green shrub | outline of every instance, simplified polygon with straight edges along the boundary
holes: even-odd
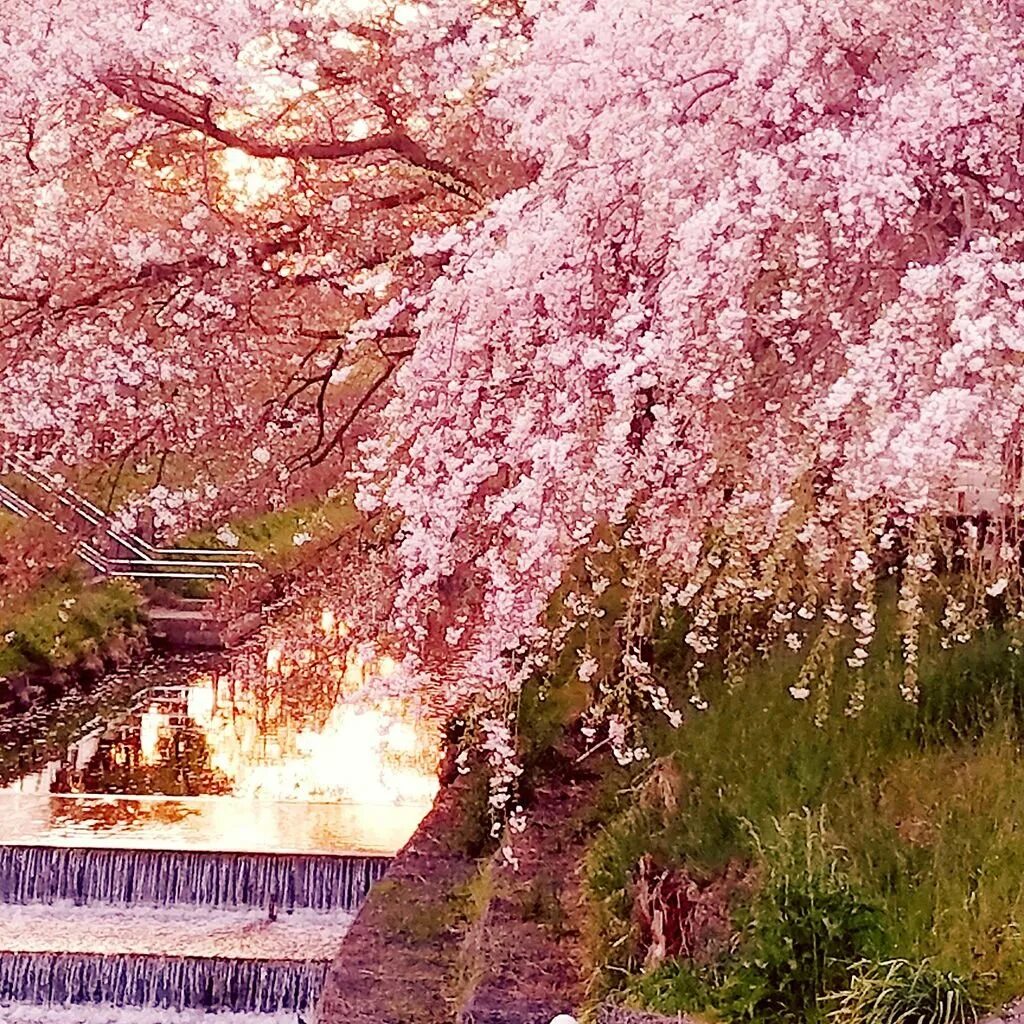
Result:
[[[875,963],[865,963],[858,966],[847,989],[834,995],[835,1008],[829,1015],[830,1024],[974,1024],[978,1016],[968,984],[955,973],[938,970],[929,960],[914,964],[904,959],[894,959]]]
[[[463,781],[463,787],[454,823],[448,836],[452,848],[471,858],[479,858],[495,846],[496,842],[491,832],[492,820],[489,804],[489,778],[486,768],[478,764]]]
[[[737,965],[723,987],[723,1003],[733,1017],[758,1021],[816,1019],[823,995],[846,986],[851,966],[883,951],[886,939],[881,910],[861,894],[839,867],[842,851],[830,846],[821,820],[809,814],[791,816],[776,825],[773,835],[755,837],[761,852],[762,887],[747,913]]]
[[[624,994],[626,1001],[671,1016],[683,1014],[713,1014],[719,1002],[718,994],[727,981],[721,964],[702,965],[678,960],[669,960],[649,972],[632,979]]]

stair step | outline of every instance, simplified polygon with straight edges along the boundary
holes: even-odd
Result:
[[[218,649],[233,645],[256,631],[262,623],[262,615],[258,612],[247,613],[228,620],[212,613],[211,607],[168,607],[151,605],[146,611],[153,638],[175,647]]]

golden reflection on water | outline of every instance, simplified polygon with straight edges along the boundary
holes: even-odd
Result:
[[[167,742],[182,725],[198,730],[205,742],[210,770],[226,781],[226,788],[236,796],[261,799],[338,800],[377,803],[431,803],[438,789],[437,770],[442,742],[436,723],[414,713],[409,704],[396,698],[365,701],[358,696],[365,668],[351,651],[345,665],[335,667],[342,694],[325,713],[288,699],[287,685],[261,686],[258,690],[238,683],[229,676],[201,675],[163,709],[153,704],[140,716],[139,745],[142,763],[158,767],[169,749]],[[377,662],[372,671],[385,674],[391,666]]]
[[[395,667],[384,658],[365,665],[353,651],[332,661],[314,694],[292,660],[271,648],[264,670],[254,675],[210,671],[179,682],[181,675],[150,688],[131,714],[113,720],[72,746],[64,760],[0,793],[0,842],[234,850],[285,850],[293,852],[395,852],[409,837],[437,795],[441,737],[437,724],[404,699],[369,699],[363,694],[366,676],[384,676]],[[339,632],[348,627],[324,613],[321,628]]]
[[[253,801],[229,797],[186,798],[109,796],[64,796],[9,792],[0,793],[0,842],[12,844],[126,849],[149,849],[236,852],[394,854],[409,839],[428,808],[419,804],[366,804]]]

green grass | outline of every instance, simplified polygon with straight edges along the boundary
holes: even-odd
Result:
[[[308,534],[314,543],[332,538],[357,521],[358,514],[349,494],[323,501],[310,501],[286,508],[232,520],[228,525],[238,538],[238,549],[255,551],[255,559],[270,571],[284,571],[298,563],[303,558],[304,544],[296,545],[294,537]],[[226,546],[218,537],[216,528],[191,533],[175,542],[182,547],[205,548],[218,548]],[[209,593],[212,586],[204,581],[192,581],[184,586],[185,596],[202,597]]]
[[[797,664],[787,654],[755,666],[739,686],[708,685],[708,711],[691,710],[678,732],[652,725],[652,746],[679,781],[679,802],[651,799],[652,785],[639,775],[620,795],[618,814],[591,849],[587,866],[593,956],[605,988],[623,988],[632,1000],[661,1012],[711,1011],[732,1019],[820,1020],[827,1009],[818,997],[845,988],[854,962],[869,954],[854,942],[835,960],[841,971],[826,971],[789,999],[771,1001],[808,966],[809,953],[795,953],[802,941],[815,948],[858,907],[878,917],[880,931],[870,944],[870,959],[929,964],[963,982],[979,1003],[990,1007],[1024,992],[1024,761],[1020,754],[1024,674],[1004,635],[993,631],[954,651],[925,650],[919,707],[906,704],[898,694],[899,663],[882,655],[873,662],[865,709],[856,718],[845,715],[851,683],[840,671],[829,693],[798,701],[789,695]],[[632,880],[637,862],[647,852],[663,866],[679,865],[711,878],[739,864],[757,881],[752,895],[734,897],[735,949],[729,956],[704,966],[672,961],[644,975],[632,919]],[[835,877],[794,869],[780,876],[787,830],[811,814]],[[779,895],[789,885],[807,890],[818,925]]]
[[[256,551],[261,557],[288,556],[297,549],[293,539],[297,534],[308,533],[315,539],[331,534],[356,521],[357,514],[349,496],[323,501],[310,501],[276,511],[269,511],[231,521],[229,525],[239,539],[239,547]],[[194,533],[183,539],[182,544],[189,547],[224,546],[216,537],[216,529]]]
[[[113,581],[87,585],[78,573],[69,571],[53,577],[25,595],[12,607],[0,614],[0,679],[25,671],[68,668],[85,653],[138,620],[138,596],[129,585]]]
[[[115,581],[86,585],[78,574],[68,572],[51,578],[19,598],[16,603],[0,612],[0,680],[24,673],[38,673],[44,677],[48,671],[68,668],[88,655],[99,652],[105,641],[137,628],[138,612],[137,594],[130,586]],[[45,706],[34,707],[31,727],[0,720],[0,784],[6,784],[23,772],[34,768],[58,751],[64,750],[90,718],[120,709],[137,685],[130,677],[125,676],[98,683],[69,681],[62,693],[49,693]]]
[[[896,959],[873,964],[858,965],[855,969],[850,987],[837,994],[835,1007],[829,1014],[832,1024],[971,1024],[978,1018],[968,986],[958,975],[936,969],[930,962],[912,963],[906,960]]]

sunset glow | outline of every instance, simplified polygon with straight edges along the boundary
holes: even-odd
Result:
[[[290,163],[284,160],[256,158],[237,148],[226,148],[218,156],[219,164],[225,175],[225,185],[232,194],[235,205],[241,208],[265,202],[285,189],[291,181]]]

